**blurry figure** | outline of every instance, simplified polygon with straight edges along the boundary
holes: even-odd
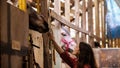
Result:
[[[101,48],[100,43],[98,42],[94,42],[95,49],[96,48]]]

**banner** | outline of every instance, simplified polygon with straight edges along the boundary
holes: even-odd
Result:
[[[107,38],[112,38],[110,39],[115,38],[120,38],[120,8],[116,2],[115,0],[106,0],[107,11],[106,14],[106,19],[105,19],[106,21],[106,25],[107,29],[106,27],[107,32],[106,35],[107,33]]]

